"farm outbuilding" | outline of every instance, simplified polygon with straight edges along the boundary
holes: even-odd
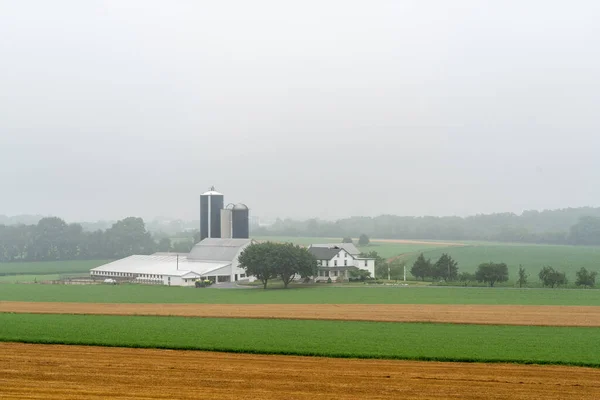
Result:
[[[239,267],[238,257],[244,249],[252,243],[252,239],[231,239],[207,238],[196,244],[190,253],[157,253],[150,255],[135,255],[94,268],[90,270],[91,278],[97,280],[103,280],[109,278],[124,282],[178,286],[193,286],[197,280],[209,279],[215,283],[234,282],[243,279],[254,279],[245,275],[245,271]]]

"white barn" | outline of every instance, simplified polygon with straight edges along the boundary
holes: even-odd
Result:
[[[91,269],[90,274],[93,279],[113,279],[117,281],[121,281],[174,286],[194,286],[196,281],[200,279],[209,279],[215,283],[234,282],[243,279],[255,280],[253,277],[247,277],[244,270],[239,267],[238,257],[245,248],[254,242],[250,239],[231,239],[207,238],[194,246],[189,254],[181,253],[157,253],[150,255],[135,255]]]

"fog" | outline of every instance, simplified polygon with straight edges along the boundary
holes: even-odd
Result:
[[[214,184],[228,202],[247,202],[254,216],[333,219],[354,215],[463,215],[487,212],[600,205],[600,121],[600,2],[594,1],[311,1],[0,1],[0,214],[54,214],[69,220],[115,219],[131,215],[198,219],[198,196]]]

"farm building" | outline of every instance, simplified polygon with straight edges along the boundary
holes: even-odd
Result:
[[[206,238],[194,246],[189,254],[181,253],[157,253],[150,255],[135,255],[91,269],[90,274],[92,278],[97,280],[110,278],[119,281],[176,286],[193,286],[198,279],[209,279],[215,283],[232,282],[247,278],[244,270],[239,267],[238,258],[242,251],[254,241],[250,239],[234,239]]]
[[[317,259],[319,273],[315,278],[316,281],[330,279],[335,280],[336,278],[349,279],[348,271],[352,269],[363,269],[371,272],[371,277],[375,277],[375,259],[360,257],[360,253],[356,247],[350,243],[340,243],[338,244],[321,244],[311,245],[308,249],[311,254]]]

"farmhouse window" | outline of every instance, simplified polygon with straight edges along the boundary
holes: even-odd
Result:
[[[337,260],[334,261],[334,266],[337,266]]]
[[[344,266],[347,266],[347,260],[344,260]]]
[[[337,278],[338,274],[338,271],[336,271],[338,270],[334,271],[334,276],[336,276]]]

